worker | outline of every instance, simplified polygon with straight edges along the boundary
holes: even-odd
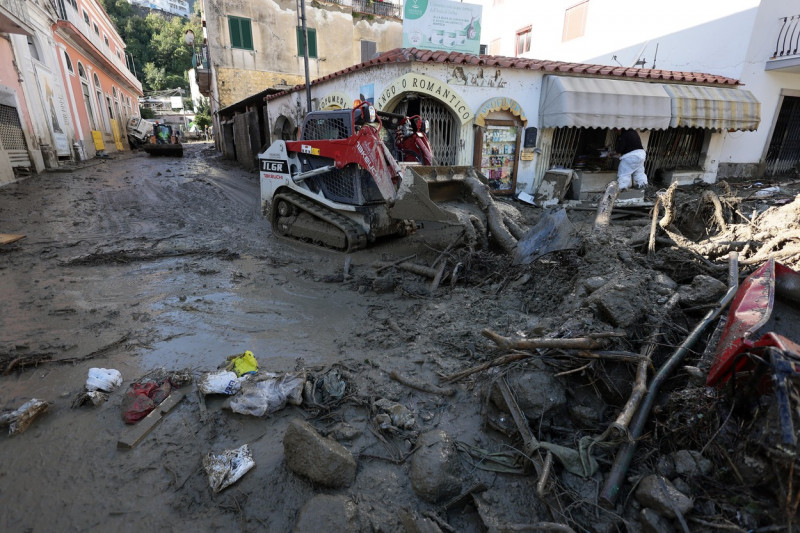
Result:
[[[619,135],[616,146],[616,152],[619,158],[619,163],[617,175],[617,179],[620,191],[630,188],[633,182],[636,188],[642,189],[648,185],[648,179],[644,169],[646,154],[639,136],[635,130],[629,129],[624,129]]]

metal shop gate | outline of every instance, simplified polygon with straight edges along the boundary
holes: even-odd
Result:
[[[8,153],[12,167],[23,167],[30,168],[31,164],[28,153],[21,122],[16,107],[0,104],[0,149]]]
[[[800,161],[800,97],[790,97],[786,96],[783,101],[768,148],[765,163],[765,176],[772,176],[789,173],[797,169],[797,165]]]
[[[433,98],[422,97],[416,102],[404,98],[392,112],[400,114],[420,115],[423,120],[429,120],[430,129],[427,133],[434,156],[435,165],[450,166],[455,164],[457,160],[459,142],[458,137],[460,125],[444,104]],[[415,108],[418,101],[418,112]]]
[[[651,178],[651,182],[655,179],[659,170],[682,170],[699,169],[701,165],[700,161],[705,137],[705,130],[699,128],[680,127],[663,130],[655,130],[651,132],[646,151],[645,172]]]

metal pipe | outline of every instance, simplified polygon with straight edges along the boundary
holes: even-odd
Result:
[[[303,54],[304,52],[305,82],[305,87],[307,103],[306,113],[310,113],[312,110],[311,106],[312,106],[310,85],[309,62],[308,37],[305,9],[305,0],[300,0],[301,10],[301,17],[304,47]]]
[[[292,180],[296,183],[300,183],[306,179],[322,174],[332,171],[336,169],[335,165],[330,165],[322,167],[292,176]]]
[[[679,347],[659,370],[651,382],[648,393],[637,411],[635,419],[630,428],[630,440],[624,444],[618,452],[600,495],[600,500],[605,506],[610,507],[614,505],[620,489],[621,484],[628,470],[636,448],[636,441],[641,435],[660,387],[676,367],[680,364],[692,345],[697,341],[702,333],[731,301],[738,290],[738,286],[731,286],[715,308],[710,310]],[[738,256],[729,258],[729,267],[734,268]]]

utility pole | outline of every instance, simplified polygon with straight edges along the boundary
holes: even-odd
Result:
[[[305,77],[305,84],[307,104],[307,113],[312,111],[309,68],[309,61],[308,38],[305,9],[305,0],[299,0],[301,12],[301,22],[302,26],[304,50],[303,51],[304,55]]]

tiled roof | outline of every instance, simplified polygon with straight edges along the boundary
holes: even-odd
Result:
[[[548,73],[629,78],[675,82],[733,86],[740,85],[740,81],[732,78],[704,73],[663,70],[543,60],[515,57],[467,54],[459,52],[434,51],[414,48],[399,48],[386,52],[368,61],[340,70],[317,79],[311,82],[311,86],[351,73],[367,69],[381,64],[418,62],[473,66],[496,67],[542,71]],[[306,85],[302,84],[290,89],[268,96],[267,100],[304,89]]]

